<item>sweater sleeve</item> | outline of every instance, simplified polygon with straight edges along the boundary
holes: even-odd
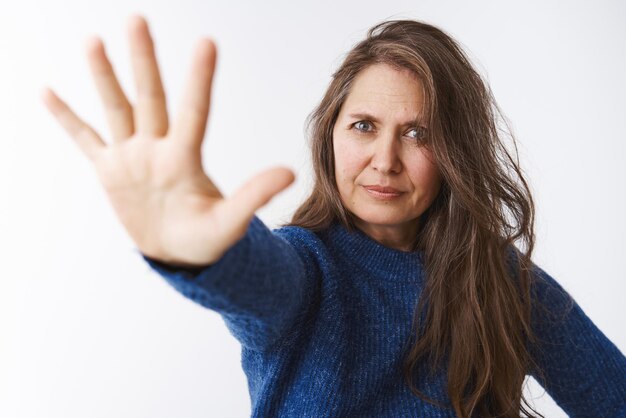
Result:
[[[552,277],[539,267],[534,266],[537,280],[532,292],[535,303],[532,310],[531,325],[538,339],[537,344],[530,346],[531,355],[543,373],[538,373],[536,368],[531,369],[531,374],[544,388],[561,408],[571,417],[626,417],[626,359],[620,351],[591,320],[567,291]]]
[[[288,240],[281,235],[272,231],[255,215],[251,221],[245,236],[234,245],[214,264],[197,268],[182,268],[169,265],[140,253],[143,259],[179,293],[197,303],[220,314],[231,334],[245,347],[259,351],[267,350],[283,336],[294,322],[306,303],[310,300],[315,287],[316,267],[313,259],[304,255],[302,249],[296,250]],[[292,234],[297,234],[297,228],[282,228]]]

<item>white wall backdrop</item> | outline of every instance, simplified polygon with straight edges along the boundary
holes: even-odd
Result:
[[[271,228],[288,219],[309,190],[311,169],[303,131],[305,118],[320,98],[334,68],[371,25],[388,18],[417,18],[441,27],[461,42],[489,82],[519,141],[521,161],[536,195],[538,244],[534,261],[555,277],[573,296],[600,329],[625,353],[626,349],[624,294],[626,247],[626,134],[623,126],[626,91],[626,3],[617,1],[521,2],[473,1],[309,1],[127,1],[25,0],[0,4],[0,256],[3,260],[0,287],[0,416],[21,418],[136,417],[243,417],[251,414],[246,380],[240,365],[240,347],[219,316],[176,293],[139,258],[129,237],[115,216],[88,160],[48,113],[38,98],[43,85],[52,87],[107,139],[108,127],[84,54],[84,41],[90,34],[100,35],[131,102],[135,96],[125,31],[127,18],[136,11],[147,18],[154,37],[170,111],[174,112],[188,71],[195,42],[204,35],[215,39],[219,48],[209,125],[203,150],[206,169],[227,196],[257,171],[275,165],[289,165],[297,174],[296,182],[257,213]],[[565,416],[538,384],[531,380],[527,390],[540,412],[549,417]]]

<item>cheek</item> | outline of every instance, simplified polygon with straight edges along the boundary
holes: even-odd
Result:
[[[441,185],[441,176],[437,167],[433,162],[432,157],[423,153],[419,155],[411,165],[415,169],[411,170],[410,177],[415,188],[428,195],[436,195]]]
[[[360,172],[360,164],[361,158],[359,157],[358,150],[354,149],[355,148],[346,146],[345,142],[336,142],[334,146],[335,168],[335,172],[338,183],[345,183],[352,182]]]

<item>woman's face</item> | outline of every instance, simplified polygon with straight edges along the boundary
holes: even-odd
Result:
[[[414,121],[421,112],[423,104],[423,95],[421,82],[407,70],[397,70],[386,64],[374,64],[361,71],[354,80],[351,89],[340,111],[333,129],[333,142],[336,182],[343,204],[356,218],[356,223],[360,230],[384,245],[401,250],[408,251],[417,231],[420,216],[430,205],[437,195],[441,184],[441,177],[429,151],[419,140],[424,128],[413,125]],[[381,194],[371,190],[368,186],[388,187],[398,190],[398,194]]]

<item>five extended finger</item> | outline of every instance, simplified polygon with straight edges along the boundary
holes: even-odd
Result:
[[[107,57],[102,41],[94,36],[87,40],[86,46],[88,59],[93,77],[104,106],[113,137],[113,141],[119,141],[127,139],[134,134],[133,110],[116,77],[111,64]]]
[[[149,32],[147,23],[142,16],[137,15],[130,17],[128,31],[130,42],[131,58],[135,82],[137,89],[137,101],[135,111],[135,127],[138,133],[161,137],[167,135],[168,125],[168,120],[165,95],[156,59],[153,41]]]
[[[210,104],[211,89],[216,60],[216,47],[213,41],[205,38],[199,41],[196,47],[192,63],[191,71],[184,90],[177,117],[172,126],[173,137],[197,147],[201,145],[205,133]]]
[[[68,107],[66,103],[57,96],[52,90],[45,88],[42,92],[42,99],[48,109],[66,131],[75,141],[84,154],[93,162],[100,150],[106,146],[97,133],[88,125],[84,122]]]

